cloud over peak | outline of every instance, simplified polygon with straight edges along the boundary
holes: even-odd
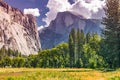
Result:
[[[105,5],[105,0],[74,0],[74,3],[73,4],[69,4],[71,3],[67,0],[49,0],[47,6],[49,8],[49,12],[47,12],[46,16],[47,17],[42,20],[45,21],[47,25],[45,26],[48,26],[51,21],[55,19],[58,12],[71,11],[76,12],[76,13],[81,15],[85,17],[86,18],[100,18],[105,15],[104,14],[103,8]]]
[[[105,5],[105,0],[75,0],[75,3],[73,4],[71,9],[72,11],[77,13],[83,16],[84,16],[84,17],[89,19],[90,18],[98,19],[102,18],[103,15],[104,17],[104,13],[103,8]]]
[[[104,5],[105,7],[105,0],[75,0],[75,3],[72,5],[77,5],[75,4],[79,3],[79,8],[80,6],[85,8],[89,10],[90,11],[94,12],[94,13],[98,12],[98,10],[103,8]]]
[[[24,14],[32,14],[34,16],[39,17],[40,15],[39,9],[37,8],[27,8],[29,9],[24,9]]]
[[[45,21],[47,23],[47,27],[48,26],[52,19],[53,20],[54,20],[58,12],[68,11],[69,10],[71,6],[69,2],[67,1],[69,0],[49,0],[47,6],[49,9],[49,13],[48,11],[46,15],[47,17],[42,20]]]

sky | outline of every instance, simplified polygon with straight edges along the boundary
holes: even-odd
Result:
[[[25,15],[26,14],[31,14],[35,16],[36,18],[37,23],[39,27],[39,28],[48,27],[48,26],[52,20],[54,20],[57,15],[58,12],[71,11],[83,16],[88,19],[100,19],[105,15],[104,12],[103,8],[105,7],[105,0],[3,0],[6,2],[10,5],[23,11]]]

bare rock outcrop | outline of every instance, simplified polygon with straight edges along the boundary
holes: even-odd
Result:
[[[36,21],[34,16],[30,14],[26,15],[22,14],[24,13],[22,12],[16,8],[14,8],[10,6],[6,3],[1,0],[0,1],[0,48],[5,47],[7,49],[9,48],[13,50],[17,50],[23,54],[26,55],[37,53],[41,48],[39,37],[37,29]]]

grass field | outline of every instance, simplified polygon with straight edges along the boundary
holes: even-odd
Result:
[[[120,70],[109,72],[105,72],[97,70],[89,69],[43,69],[35,68],[37,69],[27,68],[0,68],[0,80],[120,80]]]

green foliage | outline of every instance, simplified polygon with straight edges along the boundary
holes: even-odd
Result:
[[[105,49],[104,52],[103,56],[104,55],[105,55],[104,57],[107,63],[108,63],[108,67],[111,68],[116,68],[120,67],[120,22],[119,24],[120,20],[120,12],[119,8],[120,10],[119,4],[120,0],[107,0],[106,3],[107,1],[107,6],[105,10],[106,14],[106,16],[103,20],[103,24],[105,25],[105,30],[103,31],[104,35],[105,40],[104,38],[105,45],[104,43],[105,47],[103,48]]]
[[[18,77],[20,78],[16,77],[8,77],[7,80],[26,80],[26,78],[24,77]]]
[[[100,50],[101,46],[100,48],[101,39],[100,36],[97,34],[89,34],[91,33],[83,34],[85,33],[81,30],[80,32],[79,28],[76,33],[76,31],[72,31],[71,32],[69,36],[69,46],[70,62],[70,68],[72,63],[72,65],[74,64],[74,66],[71,67],[76,67],[81,68],[79,67],[94,68],[100,68],[104,67],[105,64],[104,59],[100,54],[99,56],[99,52],[101,49]],[[75,36],[76,37],[72,37],[73,32],[74,32]],[[71,61],[74,61],[75,59],[75,62],[74,63]],[[72,39],[74,38],[74,40]]]
[[[105,57],[101,54],[102,50],[101,44],[101,41],[104,41],[96,34],[89,34],[91,33],[86,34],[81,30],[80,32],[79,28],[76,32],[73,28],[69,36],[69,39],[68,43],[63,43],[51,49],[48,49],[41,51],[36,55],[23,56],[17,51],[13,51],[10,49],[7,50],[3,48],[0,51],[1,53],[0,57],[1,61],[0,62],[0,67],[16,67],[14,68],[21,67],[31,67],[36,68],[34,67],[49,68],[64,68],[68,67],[73,68],[71,67],[80,68],[103,68],[106,63],[105,62],[103,57]],[[4,55],[1,54],[3,53]]]
[[[25,59],[21,57],[15,57],[15,59],[14,57],[12,61],[13,61],[12,67],[20,67],[18,68],[23,67],[24,67]]]
[[[116,76],[111,78],[109,79],[111,80],[120,80],[120,76]]]
[[[23,56],[22,57],[21,53],[17,52],[19,51],[14,51],[10,49],[6,50],[5,48],[1,48],[0,51],[0,67],[24,67],[25,60]]]
[[[68,48],[68,44],[66,43],[62,43],[64,44],[61,44],[58,46],[49,50],[44,50],[40,52],[39,53],[37,57],[38,61],[37,67],[44,67],[42,68],[51,67],[49,68],[53,67],[56,68],[63,67],[67,67],[69,63],[69,59]]]
[[[85,35],[83,31],[81,29],[81,32],[79,28],[77,31],[77,33],[76,37],[77,35],[76,40],[77,38],[76,42],[77,40],[76,45],[77,49],[76,50],[77,58],[76,56],[77,60],[76,66],[79,67],[83,67],[83,58],[82,60],[83,56],[83,44],[85,44]],[[78,64],[79,62],[79,66]],[[80,63],[81,63],[81,64],[80,65]]]
[[[70,59],[69,57],[70,64],[71,69],[74,65],[75,63],[75,31],[76,30],[72,29],[70,34],[69,37],[69,53]]]

